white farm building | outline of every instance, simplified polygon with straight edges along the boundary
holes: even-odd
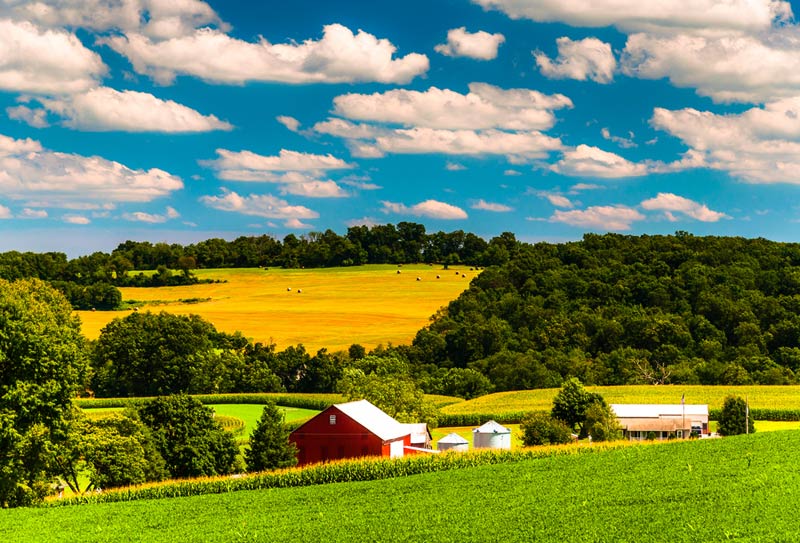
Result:
[[[499,449],[511,449],[511,430],[492,420],[473,430],[473,447],[476,449],[484,448]]]
[[[469,442],[458,434],[456,433],[450,433],[440,439],[437,443],[438,450],[443,451],[451,451],[466,452],[469,448]]]
[[[625,438],[630,440],[655,439],[666,439],[670,437],[685,438],[694,433],[700,436],[705,436],[709,434],[709,417],[708,404],[610,404],[623,429]]]

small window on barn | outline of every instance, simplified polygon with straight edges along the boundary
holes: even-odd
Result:
[[[332,425],[336,425],[336,416],[337,415],[333,414],[329,416],[329,424]]]

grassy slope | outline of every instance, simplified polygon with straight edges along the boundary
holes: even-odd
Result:
[[[519,541],[724,541],[730,539],[753,541],[794,541],[800,539],[800,528],[793,513],[800,500],[800,432],[775,432],[735,438],[632,447],[585,456],[568,456],[409,477],[400,479],[161,500],[56,508],[0,511],[0,541],[129,541],[134,533],[138,541],[463,541],[486,540]]]
[[[398,275],[397,267],[389,265],[371,265],[359,267],[295,270],[271,269],[243,269],[197,270],[197,277],[224,280],[228,283],[156,288],[122,288],[123,300],[160,301],[170,303],[143,308],[155,311],[163,310],[183,314],[196,313],[211,321],[218,329],[228,332],[241,331],[245,336],[261,342],[275,341],[279,349],[302,342],[310,352],[325,347],[332,351],[346,348],[355,342],[370,348],[379,345],[409,343],[415,334],[439,308],[457,297],[475,274],[466,268],[454,268],[448,271],[425,265],[406,265]],[[104,325],[114,318],[125,316],[128,312],[78,312],[83,323],[83,331],[89,338],[96,338]],[[184,304],[177,301],[194,298],[212,300],[194,304]]]
[[[707,404],[712,408],[721,408],[725,397],[731,395],[748,397],[751,408],[800,409],[800,386],[722,386],[666,385],[662,386],[643,385],[631,386],[587,387],[588,389],[600,393],[608,403],[679,403],[684,393],[687,404]],[[484,413],[513,413],[532,410],[550,410],[558,389],[539,389],[533,390],[496,393],[475,399],[446,406],[441,410],[445,413],[457,414]]]

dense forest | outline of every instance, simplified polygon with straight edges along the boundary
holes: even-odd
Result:
[[[585,235],[582,241],[562,244],[517,244],[510,260],[501,265],[490,267],[472,281],[470,288],[436,315],[431,324],[417,334],[412,346],[401,349],[419,368],[470,368],[487,377],[496,391],[557,386],[567,377],[577,377],[587,384],[682,383],[721,384],[793,384],[800,369],[800,245],[730,237],[696,237],[680,231],[672,236]]]

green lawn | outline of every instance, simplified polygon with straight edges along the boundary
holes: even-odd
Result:
[[[800,431],[770,432],[734,438],[627,447],[588,455],[556,457],[376,481],[144,501],[37,509],[0,510],[0,541],[50,542],[205,541],[308,541],[347,542],[382,541],[637,542],[800,541],[800,527],[794,513],[800,497]]]

